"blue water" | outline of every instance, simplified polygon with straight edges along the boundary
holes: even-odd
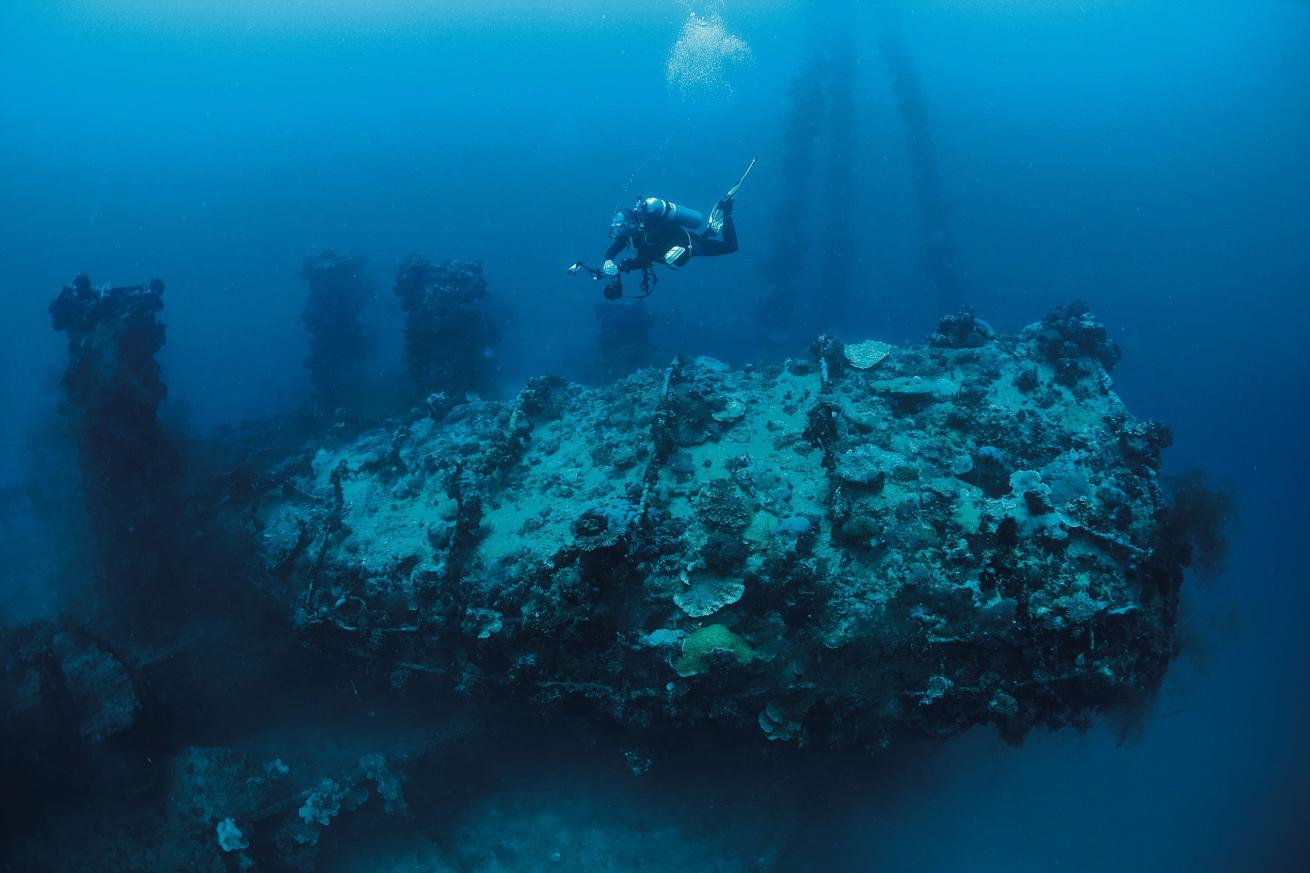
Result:
[[[649,302],[661,357],[684,351],[744,362],[762,354],[751,328],[781,194],[802,168],[780,161],[788,84],[810,53],[845,35],[855,40],[854,123],[845,194],[816,186],[797,228],[820,228],[844,195],[854,223],[848,242],[813,234],[798,273],[809,283],[829,261],[848,265],[852,292],[841,335],[917,342],[941,315],[924,273],[922,232],[905,126],[878,43],[886,18],[869,3],[847,18],[838,4],[728,0],[699,8],[749,45],[751,61],[727,65],[711,86],[685,93],[666,79],[668,58],[691,6],[672,2],[229,2],[118,0],[7,0],[0,9],[0,409],[0,483],[23,480],[33,434],[48,434],[64,352],[44,308],[77,272],[117,284],[166,279],[168,416],[194,431],[294,408],[306,395],[300,259],[314,246],[367,252],[376,280],[368,326],[380,361],[398,354],[389,278],[405,254],[480,259],[505,320],[496,373],[506,393],[534,373],[584,374],[599,287],[562,270],[575,258],[599,261],[612,208],[642,193],[709,206],[754,154],[760,160],[736,206],[742,251],[665,277]],[[1310,599],[1306,556],[1310,356],[1310,4],[1288,0],[1183,3],[1164,0],[927,0],[895,5],[895,27],[918,73],[962,291],[981,317],[1010,332],[1075,297],[1087,300],[1124,350],[1115,386],[1135,415],[1167,421],[1176,436],[1169,468],[1202,467],[1238,492],[1242,525],[1220,580],[1187,588],[1204,653],[1181,659],[1146,735],[1119,747],[1108,729],[1035,737],[1013,750],[983,731],[967,735],[881,784],[844,789],[800,839],[819,870],[1297,870],[1310,854],[1310,729],[1305,631]],[[11,614],[44,603],[38,579],[3,598]]]

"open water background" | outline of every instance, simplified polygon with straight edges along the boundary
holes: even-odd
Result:
[[[300,259],[318,245],[368,253],[377,291],[369,322],[380,373],[394,365],[399,336],[389,279],[401,257],[481,258],[506,323],[496,359],[504,391],[548,369],[585,379],[599,287],[562,271],[576,257],[598,261],[612,207],[642,193],[709,207],[753,154],[761,159],[736,208],[742,251],[665,278],[650,301],[661,356],[682,352],[742,361],[761,355],[751,331],[767,245],[789,220],[808,241],[802,274],[811,284],[830,260],[849,271],[852,302],[839,334],[918,342],[941,314],[927,282],[907,133],[878,43],[889,12],[919,77],[963,293],[981,317],[1010,332],[1069,299],[1086,299],[1124,350],[1115,385],[1135,415],[1165,420],[1177,436],[1168,468],[1200,467],[1236,487],[1242,516],[1225,574],[1209,587],[1189,586],[1197,644],[1179,664],[1145,736],[1119,747],[1109,730],[1035,737],[1011,750],[984,731],[966,735],[883,783],[823,799],[825,813],[799,838],[815,870],[1304,870],[1310,790],[1307,513],[1310,278],[1310,4],[1301,1],[931,0],[878,6],[729,0],[696,8],[677,2],[227,2],[119,0],[6,0],[0,21],[0,483],[31,476],[30,435],[47,440],[64,352],[44,309],[62,285],[84,270],[99,284],[166,280],[168,415],[194,430],[294,409],[306,399]],[[816,159],[848,162],[852,240],[825,239],[823,220],[837,205],[816,168],[781,162],[788,84],[810,54],[844,35],[853,38],[855,122],[850,149]],[[686,94],[666,81],[668,56],[693,10],[749,44],[752,62],[727,66],[710,87]],[[816,176],[805,215],[778,215],[780,191],[805,172]],[[10,612],[47,607],[34,578],[4,598]]]

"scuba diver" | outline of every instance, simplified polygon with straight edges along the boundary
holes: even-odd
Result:
[[[734,198],[755,164],[754,158],[738,181],[716,205],[707,219],[700,211],[654,197],[639,198],[633,208],[619,211],[613,217],[610,230],[611,245],[606,250],[601,268],[591,268],[578,261],[568,268],[570,275],[584,272],[596,279],[608,279],[603,294],[608,300],[624,297],[621,274],[641,270],[642,277],[640,297],[648,296],[657,280],[653,267],[661,262],[671,269],[679,269],[695,257],[710,257],[737,252],[738,242],[732,214]],[[635,254],[616,263],[615,258],[631,245]]]

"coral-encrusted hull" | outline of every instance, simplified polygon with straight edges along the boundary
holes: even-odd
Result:
[[[905,732],[943,736],[986,722],[1017,740],[1033,725],[1082,724],[1097,710],[1152,692],[1172,656],[1178,566],[1159,546],[1164,508],[1156,473],[1167,431],[1132,419],[1112,390],[1108,372],[1118,351],[1083,307],[1066,307],[1016,336],[998,336],[967,312],[947,319],[925,347],[846,350],[832,337],[816,343],[817,361],[734,370],[712,359],[679,360],[600,390],[536,379],[512,402],[462,404],[439,421],[423,416],[343,442],[317,443],[283,464],[252,515],[283,597],[315,644],[353,653],[361,670],[397,688],[436,681],[479,695],[551,702],[582,699],[619,722],[669,730],[712,719],[762,741],[884,744]]]

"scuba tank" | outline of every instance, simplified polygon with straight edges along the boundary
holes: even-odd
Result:
[[[700,211],[658,198],[648,197],[638,202],[638,209],[650,220],[663,220],[689,230],[696,230],[705,226],[706,218]]]

